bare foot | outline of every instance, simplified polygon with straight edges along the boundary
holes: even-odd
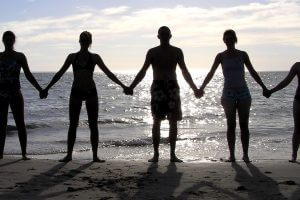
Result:
[[[289,162],[294,163],[296,163],[296,157],[294,156],[291,157],[293,158],[289,160]]]
[[[30,158],[29,158],[25,155],[23,155],[22,158],[22,160],[27,161],[25,160],[30,160]]]
[[[159,156],[154,155],[153,158],[149,159],[148,162],[158,162],[158,160]]]
[[[106,160],[102,160],[97,157],[94,157],[93,160],[93,162],[102,163],[106,162],[104,161]]]
[[[66,155],[68,156],[66,156],[62,159],[59,160],[59,162],[65,162],[66,163],[72,160],[72,156]]]
[[[175,156],[172,156],[170,160],[170,162],[179,162],[180,163],[184,161],[180,159]]]
[[[236,161],[235,157],[230,157],[225,159],[223,158],[219,159],[224,162],[235,162]]]
[[[243,156],[243,158],[242,158],[245,163],[250,163],[251,161],[248,156]]]

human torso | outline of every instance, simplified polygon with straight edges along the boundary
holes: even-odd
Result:
[[[95,67],[94,55],[92,53],[88,52],[89,53],[84,55],[79,53],[77,53],[73,54],[73,59],[72,63],[74,78],[73,82],[72,87],[73,88],[81,90],[89,90],[97,87],[96,86],[95,83],[93,79],[93,74]]]
[[[171,46],[165,47],[163,47],[159,46],[151,49],[150,51],[150,55],[151,63],[153,71],[153,77],[154,81],[159,80],[176,80],[176,67],[178,63],[179,55],[179,48],[174,47],[170,45]]]
[[[298,97],[299,97],[300,100],[300,63],[299,63],[296,73],[297,73],[298,83],[298,88],[297,86],[296,94],[294,94]]]
[[[245,78],[244,59],[241,51],[237,50],[236,51],[236,52],[232,54],[228,54],[226,51],[221,53],[221,61],[222,69],[224,77],[224,88],[227,89],[234,89],[247,88],[247,84]]]
[[[0,53],[0,91],[4,91],[13,92],[18,91],[20,88],[20,79],[19,81],[21,66],[21,60],[20,56],[18,52],[14,52],[10,54],[6,54],[4,52]]]

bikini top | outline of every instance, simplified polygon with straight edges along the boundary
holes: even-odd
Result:
[[[20,79],[19,81],[21,67],[17,61],[15,60],[6,60],[4,61],[0,60],[0,87],[1,91],[3,89],[7,90],[20,89]]]
[[[224,88],[234,88],[247,87],[247,84],[245,80],[245,75],[244,62],[241,56],[236,56],[238,57],[227,58],[223,58],[222,61],[222,67],[224,78]]]
[[[80,64],[79,61],[79,53],[76,53],[74,61],[72,65],[73,67],[73,71],[86,70],[93,72],[95,67],[95,65],[92,60],[92,54],[90,53],[88,53],[88,60],[86,64],[84,65]]]

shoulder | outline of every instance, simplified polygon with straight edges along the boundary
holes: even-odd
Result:
[[[15,52],[14,55],[15,59],[21,62],[23,62],[27,60],[27,59],[24,53],[22,52]]]
[[[222,59],[220,58],[224,57],[224,52],[220,52],[216,55],[216,59]]]
[[[175,46],[170,45],[170,48],[173,55],[179,57],[180,59],[184,57],[183,51],[179,48]]]
[[[244,58],[249,58],[248,53],[246,51],[238,50],[237,48],[237,51],[238,55],[239,55]]]
[[[67,59],[66,60],[70,62],[73,62],[75,59],[77,55],[77,53],[70,53],[67,57]]]
[[[177,53],[181,54],[184,52],[181,50],[182,49],[175,46],[170,45],[170,47],[173,51]]]
[[[101,62],[102,59],[100,55],[99,54],[90,52],[90,55],[93,63],[97,63],[100,59]]]
[[[154,47],[148,50],[146,56],[146,57],[150,58],[148,57],[153,57],[156,53],[157,55],[158,50],[159,52],[159,47],[157,46],[158,47]]]
[[[19,58],[26,58],[25,54],[23,52],[19,52],[15,51],[15,56]]]
[[[101,56],[99,54],[90,52],[90,55],[93,61],[100,59],[101,59]]]
[[[147,52],[147,54],[152,54],[160,50],[158,49],[161,47],[157,46],[156,47],[150,48]]]
[[[71,53],[66,57],[68,58],[72,59],[70,58],[75,58],[77,54],[78,53]]]
[[[300,62],[296,62],[291,68],[291,72],[292,71],[299,74],[300,72]]]
[[[3,59],[5,56],[4,52],[0,52],[0,59]]]
[[[225,51],[221,52],[220,52],[216,55],[215,60],[221,62],[224,57],[225,57]]]
[[[101,56],[99,54],[90,52],[91,57],[94,58],[99,58]]]

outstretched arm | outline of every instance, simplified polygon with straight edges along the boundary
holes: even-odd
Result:
[[[212,65],[211,69],[205,78],[200,88],[199,89],[199,95],[201,95],[201,97],[204,93],[204,90],[206,86],[211,80],[215,73],[218,67],[221,62],[221,54],[218,54],[215,58],[213,65]]]
[[[134,88],[142,81],[145,76],[148,69],[151,63],[151,58],[149,50],[146,56],[145,62],[144,62],[143,66],[136,76],[129,88],[133,91]]]
[[[249,72],[256,82],[261,86],[264,91],[267,91],[268,90],[262,81],[260,77],[253,67],[252,63],[251,62],[247,53],[245,52],[243,52],[244,61],[247,68]]]
[[[185,63],[184,58],[183,52],[180,49],[179,53],[178,64],[182,72],[184,78],[189,85],[191,87],[195,94],[196,94],[197,90],[197,88],[193,80],[191,75],[188,70]]]
[[[248,55],[246,52],[243,52],[244,61],[246,66],[248,70],[251,75],[260,86],[262,87],[263,91],[263,95],[267,98],[269,98],[271,94],[269,90],[267,88],[262,81],[260,77],[253,67]]]
[[[54,76],[48,85],[45,89],[46,92],[47,90],[47,93],[49,89],[59,80],[68,69],[70,66],[72,62],[71,55],[71,53],[66,59],[63,65],[60,69]]]
[[[286,78],[280,82],[277,86],[270,90],[271,94],[277,91],[282,89],[288,85],[293,79],[297,73],[297,68],[299,68],[300,67],[300,63],[298,62],[296,63],[292,66],[290,71]]]
[[[22,68],[24,72],[25,76],[30,83],[40,92],[42,91],[42,89],[32,74],[29,68],[27,60],[25,55],[23,54],[21,54],[21,58]]]
[[[96,54],[96,63],[100,68],[108,77],[109,78],[114,82],[119,85],[124,89],[127,87],[111,72],[104,63],[100,56]]]

